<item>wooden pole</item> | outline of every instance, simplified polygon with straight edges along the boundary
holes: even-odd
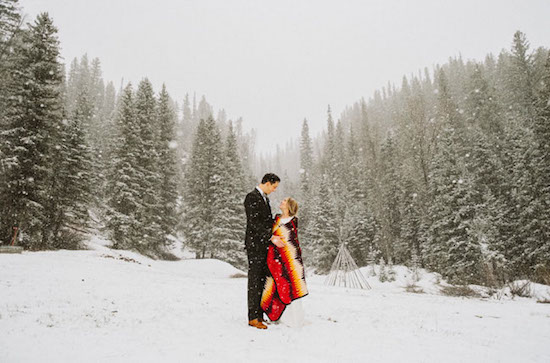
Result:
[[[18,231],[19,228],[17,227],[13,227],[14,231],[14,235],[13,237],[10,245],[13,246],[14,246],[16,239]]]

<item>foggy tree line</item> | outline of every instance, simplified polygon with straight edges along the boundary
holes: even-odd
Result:
[[[337,122],[328,108],[327,127],[322,137],[311,138],[307,119],[303,123],[299,145],[292,142],[276,152],[272,160],[254,157],[254,131],[243,134],[241,118],[233,124],[222,109],[216,114],[203,96],[199,102],[187,94],[181,104],[181,118],[177,113],[179,105],[170,98],[165,87],[156,95],[150,82],[144,78],[135,88],[130,83],[116,91],[113,83],[103,84],[100,60],[74,59],[66,72],[59,60],[58,32],[47,14],[40,14],[32,25],[23,26],[16,0],[0,0],[0,139],[1,242],[8,244],[18,226],[20,244],[30,249],[78,248],[83,234],[95,228],[105,230],[116,248],[130,248],[151,256],[169,259],[168,248],[178,233],[198,258],[217,257],[243,268],[245,260],[243,246],[245,218],[241,199],[257,182],[252,175],[274,170],[282,177],[281,191],[299,199],[301,239],[307,264],[322,272],[328,271],[340,244],[345,242],[359,265],[381,260],[407,265],[417,262],[454,282],[496,284],[518,277],[530,277],[541,281],[550,269],[550,165],[549,134],[550,65],[547,48],[531,50],[524,34],[516,32],[510,50],[478,62],[452,58],[447,64],[404,78],[400,88],[390,85],[345,110]],[[298,170],[284,170],[282,164],[300,165]]]
[[[72,61],[67,72],[60,60],[57,30],[48,14],[40,14],[33,24],[24,27],[17,1],[2,0],[0,4],[2,40],[1,140],[1,242],[9,244],[14,234],[14,226],[19,229],[18,244],[30,249],[80,248],[80,242],[86,233],[101,230],[111,239],[115,248],[133,249],[152,257],[172,258],[168,250],[177,234],[187,237],[186,246],[197,253],[197,257],[216,257],[243,267],[244,213],[241,200],[244,190],[255,185],[248,166],[254,145],[254,134],[242,132],[242,119],[238,119],[234,125],[222,108],[213,120],[214,109],[203,96],[199,102],[186,95],[181,106],[181,119],[177,116],[178,104],[172,100],[164,86],[157,96],[151,82],[145,78],[135,88],[130,83],[116,91],[112,81],[105,85],[99,59],[88,60],[87,54]]]
[[[167,243],[166,236],[174,232],[176,224],[177,172],[175,154],[170,144],[174,138],[175,116],[170,99],[164,87],[157,99],[154,95],[151,84],[145,79],[141,82],[134,98],[130,86],[126,87],[117,106],[114,85],[103,85],[99,60],[95,59],[90,63],[86,56],[72,62],[67,77],[59,58],[59,44],[57,30],[48,14],[42,13],[27,27],[18,26],[9,36],[3,36],[2,79],[2,148],[1,152],[2,176],[0,191],[2,198],[2,241],[7,242],[13,237],[15,227],[19,229],[19,244],[30,249],[78,248],[81,237],[91,226],[90,211],[97,211],[97,222],[107,222],[115,247],[133,248],[157,256]],[[20,19],[16,1],[6,1],[1,4],[11,5],[13,19]],[[8,22],[3,14],[2,25]],[[132,204],[132,210],[125,209]]]
[[[329,107],[326,130],[321,140],[312,140],[304,119],[300,149],[301,156],[300,193],[305,205],[301,215],[307,227],[303,240],[312,264],[320,271],[327,271],[337,252],[338,245],[344,241],[360,266],[381,257],[386,261],[410,265],[413,260],[457,283],[479,283],[494,285],[516,278],[530,277],[543,282],[550,269],[550,61],[548,49],[542,48],[531,51],[525,35],[518,31],[514,35],[511,49],[502,51],[497,58],[489,54],[483,62],[465,61],[460,57],[450,59],[448,63],[403,79],[400,90],[390,84],[367,102],[363,100],[346,109],[335,124]],[[321,141],[320,153],[314,153],[312,144]]]

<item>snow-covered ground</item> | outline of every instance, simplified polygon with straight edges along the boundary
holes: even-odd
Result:
[[[239,271],[228,264],[215,260],[154,261],[132,252],[111,250],[94,239],[89,251],[27,252],[20,255],[0,255],[0,362],[259,362],[550,362],[550,304],[538,304],[535,299],[475,299],[448,297],[438,294],[434,275],[424,272],[418,284],[427,293],[419,294],[405,292],[408,270],[397,266],[397,282],[380,283],[375,276],[368,278],[373,290],[366,291],[323,286],[323,276],[309,276],[310,295],[303,300],[308,323],[298,330],[281,325],[272,325],[265,331],[248,327],[246,315],[246,279],[229,277]],[[537,292],[544,295],[546,287],[539,286]]]

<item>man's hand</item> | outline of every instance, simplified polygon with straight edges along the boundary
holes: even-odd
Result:
[[[279,247],[279,248],[284,247],[284,243],[279,236],[272,236],[271,239],[272,243]]]

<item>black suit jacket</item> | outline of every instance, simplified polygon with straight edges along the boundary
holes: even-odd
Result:
[[[245,239],[245,247],[249,252],[256,251],[260,253],[267,251],[272,233],[273,219],[270,206],[263,198],[260,192],[255,188],[252,192],[248,193],[245,199],[244,203],[247,219],[247,223]]]

